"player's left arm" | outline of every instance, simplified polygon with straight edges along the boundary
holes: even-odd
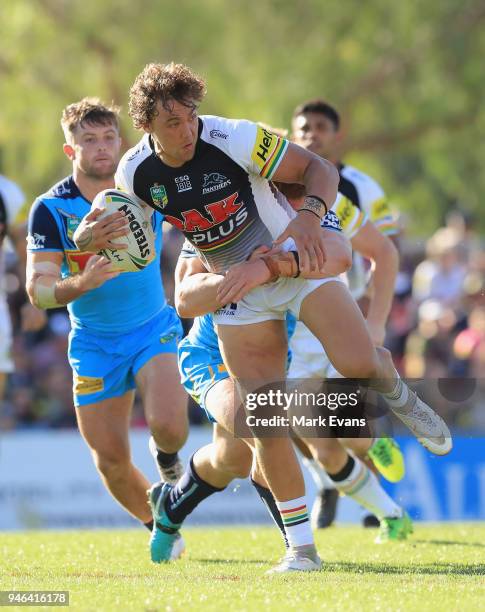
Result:
[[[367,322],[372,339],[376,345],[382,345],[385,337],[385,328],[393,300],[395,282],[399,266],[399,258],[397,249],[390,238],[381,233],[371,221],[367,221],[351,239],[352,245],[355,250],[373,262],[373,288],[368,311]]]
[[[174,297],[175,307],[179,316],[183,318],[193,318],[217,310],[221,305],[217,298],[217,290],[220,283],[223,279],[223,276],[209,272],[202,261],[196,256],[188,258],[179,256],[175,270],[175,288]]]
[[[304,274],[317,271],[323,272],[325,257],[324,237],[320,229],[320,221],[331,208],[336,198],[339,179],[338,171],[333,164],[269,131],[262,126],[243,120],[225,120],[211,118],[203,129],[218,128],[226,137],[214,143],[247,171],[268,180],[284,183],[298,183],[305,186],[305,203],[283,233],[275,241],[276,246],[282,243],[289,237],[293,237],[299,257],[299,269]]]
[[[283,183],[299,183],[304,185],[306,194],[304,202],[297,215],[289,224],[286,229],[274,243],[280,244],[290,237],[294,239],[299,255],[300,270],[304,273],[318,271],[323,272],[325,261],[325,244],[324,237],[320,229],[320,221],[330,209],[336,199],[339,180],[339,174],[334,165],[329,162],[293,143],[289,143],[286,152],[271,179]]]

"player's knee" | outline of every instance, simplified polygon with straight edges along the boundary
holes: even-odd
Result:
[[[186,420],[180,419],[170,419],[163,415],[158,416],[147,419],[148,426],[158,446],[168,452],[176,452],[181,448],[187,439],[188,427]]]
[[[212,459],[213,467],[221,471],[227,472],[235,478],[247,478],[250,472],[252,463],[252,455],[249,449],[245,452],[232,450],[225,446],[216,449]]]
[[[129,468],[131,460],[129,453],[121,449],[117,452],[110,448],[110,451],[105,453],[97,451],[93,451],[93,456],[96,467],[101,474],[109,480],[123,478]]]
[[[277,460],[282,457],[286,457],[294,452],[293,446],[290,437],[272,438],[254,438],[256,454],[258,455],[262,454],[268,457],[273,457]]]
[[[339,445],[335,440],[336,444],[328,445],[318,445],[311,449],[313,458],[329,473],[335,473],[341,470],[346,461],[347,454],[340,444]]]
[[[371,350],[358,352],[348,356],[337,369],[342,376],[346,378],[357,378],[370,379],[379,377],[380,368],[379,359],[375,349],[372,346]]]

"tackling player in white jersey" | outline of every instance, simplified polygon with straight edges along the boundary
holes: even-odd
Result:
[[[335,108],[320,98],[301,103],[294,111],[292,121],[292,141],[333,162],[339,171],[339,191],[367,216],[368,221],[354,240],[353,266],[347,274],[350,291],[364,312],[371,337],[378,347],[384,343],[386,321],[392,304],[395,280],[398,268],[398,254],[388,237],[398,234],[397,220],[390,211],[383,189],[377,182],[363,172],[341,161],[339,154],[341,139],[339,114]],[[289,374],[290,378],[316,377],[331,378],[340,376],[330,362],[317,338],[299,321],[290,345],[294,356]],[[336,512],[338,494],[317,463],[309,459],[310,470],[320,490],[312,514],[315,526],[326,527],[332,523]],[[402,459],[395,443],[389,438],[382,438],[369,452],[389,463],[389,477],[396,482],[404,475]],[[349,230],[353,219],[352,211],[342,202],[336,209],[344,230]],[[364,516],[364,525],[372,526],[377,525],[370,516]],[[362,255],[372,262],[372,279]],[[293,197],[293,202],[298,206],[302,204]],[[293,188],[293,196],[299,195]]]

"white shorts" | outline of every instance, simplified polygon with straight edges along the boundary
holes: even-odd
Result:
[[[291,352],[291,361],[288,373],[288,379],[299,379],[316,378],[320,379],[335,378],[341,378],[341,376],[331,363],[325,351],[320,342],[302,322],[297,321],[294,333],[290,340],[289,345]]]
[[[287,311],[292,312],[298,320],[302,302],[314,290],[328,282],[343,282],[335,276],[323,279],[281,278],[272,283],[258,287],[252,290],[238,303],[228,304],[214,313],[213,318],[215,325],[247,325],[272,320],[285,320]]]
[[[0,373],[10,373],[14,371],[14,364],[11,357],[12,339],[12,331],[10,315],[6,299],[2,296],[0,296]]]

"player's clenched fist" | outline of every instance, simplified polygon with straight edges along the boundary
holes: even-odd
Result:
[[[120,274],[120,270],[114,268],[111,262],[103,256],[97,255],[93,255],[87,262],[86,266],[82,274],[82,287],[85,292],[99,287],[105,283],[106,281],[116,277]]]
[[[298,214],[288,225],[285,231],[274,242],[275,245],[280,245],[287,239],[291,237],[294,241],[299,255],[299,267],[302,274],[307,274],[311,272],[324,272],[324,267],[326,259],[324,240],[319,219],[312,213],[306,210],[301,210]]]
[[[76,245],[81,251],[96,252],[106,248],[113,249],[125,249],[126,245],[114,242],[118,238],[128,234],[128,222],[124,214],[120,212],[116,212],[99,219],[104,210],[97,208],[90,211],[82,220],[75,232],[73,238]]]

